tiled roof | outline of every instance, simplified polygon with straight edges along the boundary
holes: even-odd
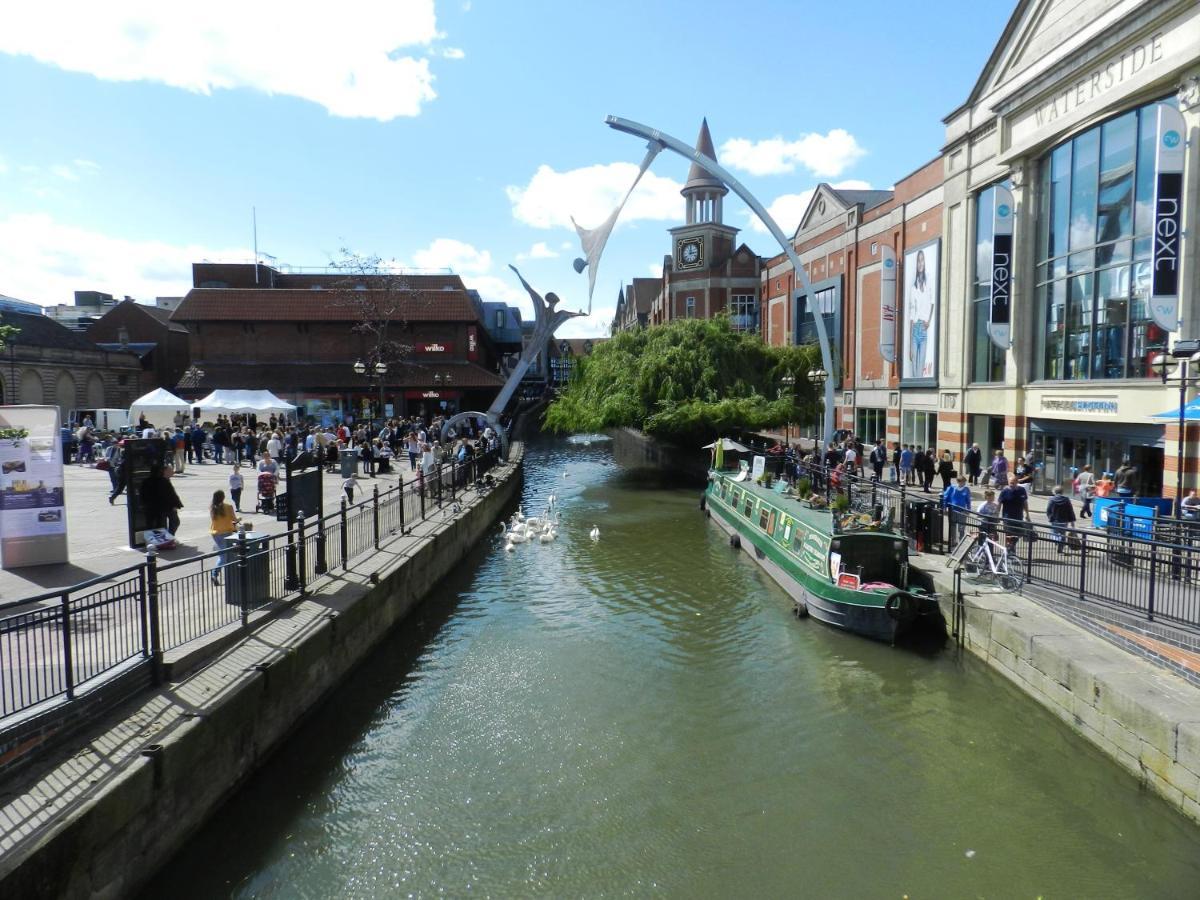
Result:
[[[172,317],[175,322],[208,321],[357,321],[360,317],[354,306],[338,301],[344,294],[330,290],[249,289],[224,288],[195,288],[188,293]],[[402,321],[479,321],[474,304],[463,290],[421,291],[401,301],[400,309],[395,318]],[[367,296],[375,292],[363,291]]]
[[[864,212],[892,199],[893,191],[884,190],[837,189],[830,187],[831,191],[845,202],[847,207],[862,203]]]
[[[196,364],[205,374],[199,385],[187,387],[191,392],[221,389],[271,390],[281,395],[292,391],[333,390],[362,390],[373,384],[378,391],[378,383],[354,372],[350,364],[338,363],[212,363],[200,361]],[[434,374],[450,375],[449,388],[498,388],[504,384],[505,378],[474,363],[459,361],[448,361],[427,364],[406,363],[391,365],[384,383],[389,390],[409,388],[435,388]]]
[[[638,313],[645,313],[649,312],[655,299],[660,295],[662,282],[660,278],[647,278],[635,277],[633,281],[634,293],[634,305]]]
[[[188,333],[186,328],[179,323],[171,320],[172,314],[172,310],[166,308],[141,304],[136,304],[140,310],[167,325],[170,331],[187,334]]]
[[[81,351],[101,352],[99,347],[78,332],[73,331],[51,318],[43,315],[18,312],[7,309],[0,309],[0,325],[16,326],[21,332],[8,341],[16,346],[32,346]]]

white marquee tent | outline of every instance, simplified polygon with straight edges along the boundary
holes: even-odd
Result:
[[[200,409],[202,419],[220,414],[241,413],[254,413],[259,415],[280,414],[294,414],[296,406],[280,399],[268,390],[217,390],[191,405]]]
[[[131,424],[136,424],[140,415],[145,415],[148,422],[159,428],[172,425],[176,414],[181,411],[190,416],[191,404],[161,387],[133,401],[129,411]]]

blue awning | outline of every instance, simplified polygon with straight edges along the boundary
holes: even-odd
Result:
[[[1182,409],[1185,422],[1195,422],[1200,421],[1200,397],[1197,397],[1184,405]],[[1154,415],[1152,418],[1161,419],[1178,420],[1180,415],[1180,408],[1177,408]]]

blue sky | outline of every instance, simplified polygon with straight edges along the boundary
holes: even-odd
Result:
[[[908,4],[743,1],[738,3],[615,0],[589,5],[547,0],[410,0],[337,4],[277,3],[161,4],[139,0],[53,11],[44,3],[6,10],[0,52],[0,293],[45,304],[69,302],[75,289],[97,289],[145,300],[187,291],[192,260],[251,258],[251,207],[258,207],[259,248],[291,266],[323,266],[344,247],[414,266],[452,267],[488,298],[528,304],[506,265],[514,261],[537,288],[557,291],[571,308],[587,308],[587,280],[570,267],[579,247],[566,217],[596,226],[628,186],[644,147],[602,124],[607,113],[647,123],[690,143],[707,115],[720,158],[792,230],[808,192],[820,181],[884,188],[936,155],[943,140],[942,117],[964,100],[1013,9],[1009,0],[971,4],[953,0]],[[605,334],[619,285],[656,267],[670,247],[666,229],[681,223],[685,160],[662,153],[634,195],[601,263],[591,319],[573,321],[563,334]],[[740,204],[729,203],[725,219],[763,256],[777,251]]]

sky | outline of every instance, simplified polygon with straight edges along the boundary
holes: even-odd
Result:
[[[0,28],[0,293],[46,305],[71,302],[74,290],[99,290],[144,301],[187,293],[193,261],[252,261],[255,211],[259,252],[294,267],[325,267],[345,250],[416,268],[451,268],[486,298],[532,308],[507,264],[515,264],[537,290],[557,292],[568,309],[589,309],[587,278],[570,265],[581,253],[570,218],[593,228],[609,214],[632,182],[645,145],[604,125],[608,113],[641,122],[692,144],[706,116],[721,160],[791,233],[817,183],[885,189],[937,155],[944,139],[943,117],[965,100],[1013,9],[1013,0],[929,0],[913,7],[881,2],[614,0],[592,5],[550,0],[345,0],[335,5],[304,0],[188,4],[114,0],[11,5]],[[621,283],[659,273],[672,227],[683,223],[687,160],[663,152],[645,175],[624,211],[601,262],[588,316],[565,324],[559,336],[607,335]],[[773,256],[779,249],[745,207],[731,196],[724,217],[757,254]]]

